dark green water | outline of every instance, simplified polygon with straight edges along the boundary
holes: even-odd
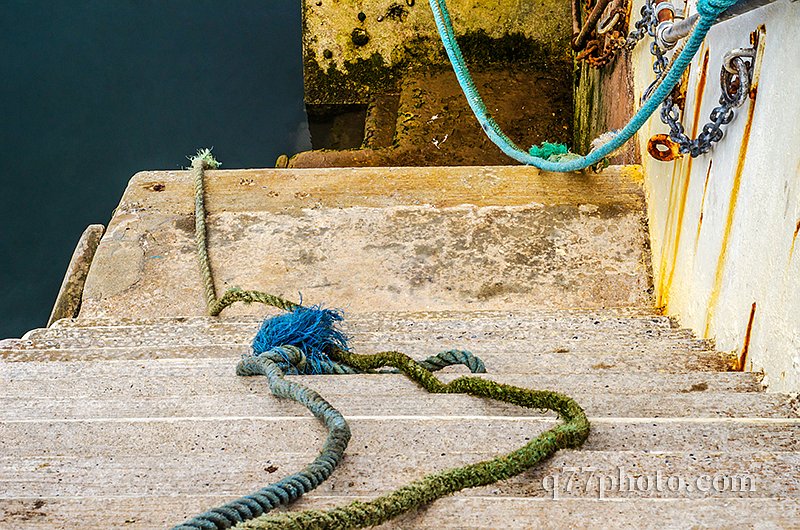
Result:
[[[302,96],[299,0],[252,0],[220,1],[186,0],[95,0],[32,2],[4,0],[0,2],[0,49],[3,59],[0,104],[0,338],[18,336],[31,328],[45,324],[76,241],[88,223],[107,223],[130,177],[139,170],[179,168],[187,164],[185,157],[200,147],[212,146],[225,167],[270,167],[280,153],[291,153],[310,147]]]

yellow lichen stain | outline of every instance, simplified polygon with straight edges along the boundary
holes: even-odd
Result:
[[[644,184],[644,175],[643,170],[641,165],[631,165],[621,166],[620,175],[629,179],[633,182],[640,185]]]

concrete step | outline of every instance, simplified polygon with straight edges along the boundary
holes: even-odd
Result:
[[[614,351],[630,351],[644,354],[677,351],[709,351],[708,342],[695,340],[688,332],[675,332],[661,337],[644,334],[640,337],[622,333],[583,333],[579,332],[547,334],[534,330],[495,330],[481,332],[475,331],[429,333],[425,331],[411,333],[405,332],[364,332],[352,335],[351,345],[355,350],[372,351],[413,348],[434,351],[457,348],[474,350],[499,349],[523,353],[568,352],[587,352],[603,349]],[[179,328],[160,330],[144,330],[137,335],[133,329],[129,335],[107,332],[87,333],[82,336],[62,337],[45,336],[20,340],[6,349],[23,350],[51,350],[91,348],[96,349],[147,348],[189,346],[203,346],[250,345],[259,328],[205,333],[199,330]]]
[[[234,374],[235,361],[231,360],[228,370],[220,371],[219,366],[180,376],[161,376],[161,368],[173,362],[142,361],[142,368],[132,368],[130,363],[109,363],[109,371],[96,372],[83,383],[73,383],[82,378],[79,367],[59,363],[48,367],[39,381],[15,381],[14,374],[33,369],[35,365],[0,365],[7,391],[2,394],[3,407],[0,411],[0,419],[13,420],[27,419],[160,417],[183,416],[207,417],[228,416],[271,416],[282,417],[304,415],[304,407],[292,402],[271,397],[263,378],[242,378]],[[347,416],[437,416],[446,415],[470,417],[477,415],[539,417],[542,412],[462,395],[429,394],[399,374],[304,377],[299,379],[316,390]],[[613,393],[595,384],[594,390],[570,385],[566,378],[560,383],[552,384],[555,389],[568,391],[592,416],[605,417],[764,417],[775,418],[798,417],[798,399],[788,395],[747,392],[703,391],[703,382],[695,383],[674,394],[633,393]],[[541,388],[535,378],[526,375],[508,377],[508,382],[531,388]],[[443,379],[453,379],[457,374],[448,374]],[[506,381],[506,377],[498,375],[497,380]]]
[[[616,351],[596,350],[535,352],[521,353],[517,350],[497,349],[490,345],[487,349],[470,347],[471,351],[483,360],[488,370],[493,373],[527,373],[531,374],[656,372],[661,373],[714,372],[727,371],[731,365],[731,356],[711,351],[673,350],[666,348],[652,352],[638,353],[634,350]],[[231,363],[250,351],[249,345],[235,345],[228,344],[209,346],[151,346],[136,348],[89,348],[40,350],[20,349],[0,350],[0,360],[9,362],[76,361],[127,360],[155,360],[209,358],[230,359]],[[444,349],[450,349],[458,345],[447,343],[433,349],[414,344],[405,345],[403,352],[417,359],[423,359]],[[364,354],[387,350],[387,345],[382,343],[371,350],[357,349]]]
[[[555,309],[541,308],[534,310],[523,308],[500,311],[484,310],[464,311],[362,311],[355,313],[349,312],[345,314],[347,323],[356,329],[366,331],[380,329],[395,330],[408,329],[417,326],[429,326],[432,330],[441,326],[453,326],[465,321],[493,323],[516,326],[529,324],[546,327],[552,326],[602,328],[606,326],[614,327],[623,322],[633,329],[656,329],[677,327],[677,323],[669,317],[662,315],[653,307],[621,307],[594,310],[580,309]],[[52,330],[68,328],[100,327],[147,327],[167,325],[206,326],[212,328],[216,326],[259,326],[266,314],[279,314],[279,311],[264,307],[261,316],[230,315],[226,312],[217,317],[199,316],[188,316],[137,318],[121,316],[68,318],[58,320],[47,329]]]
[[[528,167],[468,168],[416,168],[212,171],[208,173],[208,221],[211,258],[219,290],[232,286],[264,290],[294,298],[301,290],[307,302],[341,305],[350,310],[440,310],[644,306],[652,303],[645,251],[644,201],[635,170],[612,167],[601,175],[544,174]],[[204,314],[204,303],[193,243],[193,190],[188,172],[146,172],[133,177],[97,251],[84,290],[80,317],[124,314],[133,318]],[[235,307],[229,314],[264,314],[261,307]]]
[[[70,394],[79,396],[95,392],[100,384],[106,396],[130,392],[132,383],[137,395],[157,397],[166,393],[184,392],[189,395],[201,392],[219,382],[225,383],[217,392],[238,392],[238,377],[234,375],[235,359],[200,358],[159,361],[126,360],[94,362],[7,363],[0,366],[0,372],[4,386],[0,390],[0,397],[11,399],[38,397],[60,398]],[[632,394],[644,394],[758,392],[762,390],[760,374],[749,372],[695,372],[675,374],[638,372],[627,373],[609,372],[566,374],[560,373],[522,374],[521,373],[490,373],[476,376],[531,388],[547,388],[568,393],[577,389],[587,393]],[[360,378],[369,382],[371,390],[382,396],[400,393],[415,386],[411,381],[391,375],[365,375]],[[311,386],[323,385],[333,393],[346,393],[351,380],[337,381],[334,376],[288,376],[292,379]],[[467,372],[463,367],[450,367],[436,375],[446,382]],[[257,382],[258,378],[245,381]],[[118,377],[124,372],[127,377]]]
[[[652,315],[633,317],[617,316],[615,312],[554,312],[546,315],[536,312],[515,311],[511,312],[456,312],[396,313],[392,312],[372,313],[346,313],[342,328],[353,336],[381,333],[394,334],[446,334],[450,336],[497,336],[501,333],[534,333],[544,335],[563,335],[571,337],[592,334],[602,334],[654,337],[691,337],[691,332],[677,328],[669,318]],[[66,339],[144,336],[172,336],[178,331],[206,336],[242,335],[246,337],[252,336],[262,323],[262,318],[241,317],[237,318],[192,317],[188,318],[168,318],[132,322],[122,319],[63,319],[50,328],[33,329],[25,334],[24,339],[44,339],[49,340]],[[277,313],[265,309],[265,315]]]
[[[419,529],[504,529],[527,530],[533,527],[548,530],[560,530],[564,528],[700,528],[719,527],[796,528],[796,522],[800,517],[800,501],[791,498],[649,499],[551,499],[522,497],[471,496],[458,494],[439,500],[424,508],[401,517],[377,528],[382,530]],[[226,495],[177,496],[101,496],[94,497],[65,497],[0,499],[0,523],[15,528],[51,530],[75,527],[73,522],[80,520],[81,528],[89,530],[105,530],[109,528],[124,528],[134,530],[151,530],[155,528],[168,528],[211,507],[231,500],[236,496]],[[315,508],[326,509],[355,500],[367,500],[365,497],[311,495],[292,505],[292,510]]]
[[[320,448],[326,434],[319,422],[308,414],[303,416],[281,417],[153,417],[70,419],[25,419],[0,421],[2,453],[9,458],[24,457],[58,458],[71,455],[76,458],[88,455],[106,458],[122,455],[145,454],[167,456],[171,454],[245,454],[252,448],[259,452],[310,454]],[[800,421],[796,418],[660,418],[593,417],[591,434],[581,451],[674,452],[799,452],[800,447]],[[460,417],[440,415],[436,416],[403,416],[391,417],[355,416],[348,419],[353,435],[351,449],[364,452],[371,448],[392,453],[424,453],[435,445],[458,440],[459,450],[447,450],[452,453],[468,452],[492,454],[511,450],[556,424],[555,418],[533,417]],[[432,451],[438,457],[442,451]],[[51,444],[57,438],[58,446]]]
[[[468,314],[405,314],[401,319],[392,313],[349,315],[342,329],[351,336],[354,348],[361,351],[375,351],[390,348],[429,352],[455,348],[477,350],[498,349],[525,353],[609,351],[664,354],[675,351],[706,351],[712,346],[708,341],[696,340],[689,331],[675,328],[669,320],[662,317],[622,318],[601,313],[577,314],[566,312],[562,319],[558,313],[545,316],[534,313],[506,313]],[[33,330],[26,334],[24,339],[6,343],[4,350],[61,350],[117,348],[134,349],[147,347],[156,348],[179,346],[228,346],[249,344],[260,325],[260,319],[243,318],[222,320],[197,317],[192,319],[162,319],[136,325],[112,325],[120,323],[107,319],[97,326],[78,326],[67,323],[63,326]]]
[[[217,453],[204,452],[200,441],[195,452],[150,454],[144,446],[131,455],[118,452],[111,456],[97,456],[91,453],[59,456],[38,453],[28,456],[0,456],[0,477],[11,477],[3,481],[4,497],[42,496],[151,495],[235,495],[256,490],[301,468],[315,457],[318,448],[307,452],[227,446]],[[612,489],[611,477],[626,483],[629,477],[656,476],[659,471],[665,481],[671,476],[693,479],[703,476],[736,478],[743,487],[737,484],[737,491],[723,491],[729,496],[744,498],[800,497],[800,452],[716,452],[575,451],[566,449],[531,470],[493,485],[469,490],[466,495],[597,498],[605,493],[602,488]],[[432,439],[429,444],[418,444],[416,452],[400,446],[393,451],[373,438],[368,449],[349,448],[346,458],[331,477],[316,489],[317,494],[371,495],[391,491],[428,474],[493,458],[505,451],[471,451],[455,439],[441,440]],[[643,491],[619,491],[615,496],[633,498],[717,497],[721,492],[696,490],[679,492],[642,485]],[[575,489],[568,489],[567,484],[574,466]],[[508,450],[524,445],[525,440],[517,440]],[[559,491],[553,491],[557,479]]]
[[[187,416],[192,417],[219,417],[227,414],[242,417],[261,416],[292,417],[303,413],[303,407],[292,403],[267,400],[260,394],[211,396],[207,394],[191,395],[173,395],[151,398],[128,397],[126,401],[110,398],[95,397],[78,400],[31,399],[9,403],[6,399],[0,419],[102,418],[157,417]],[[580,402],[588,414],[600,417],[757,417],[774,418],[797,417],[798,409],[796,399],[780,394],[726,393],[683,394],[674,396],[655,395],[635,396],[620,394],[588,394],[574,390],[570,395]],[[458,395],[377,396],[368,394],[369,387],[360,388],[353,386],[365,394],[354,396],[325,394],[325,388],[317,388],[333,406],[337,407],[347,416],[401,416],[406,417],[449,416],[472,417],[476,415],[534,417],[545,416],[549,413]],[[23,405],[29,410],[15,408]]]

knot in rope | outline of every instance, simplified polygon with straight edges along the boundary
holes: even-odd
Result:
[[[280,353],[288,351],[294,356],[297,349],[303,356],[302,365],[291,362],[288,353],[284,358],[289,365],[287,373],[317,374],[328,373],[343,373],[332,366],[328,353],[334,349],[348,350],[347,336],[336,327],[343,321],[343,315],[341,311],[333,309],[325,309],[319,306],[306,307],[298,306],[283,314],[265,320],[254,338],[252,346],[255,353],[260,354],[275,349]]]

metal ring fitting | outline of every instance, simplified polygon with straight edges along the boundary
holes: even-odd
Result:
[[[680,148],[679,144],[670,139],[669,134],[656,134],[648,141],[647,150],[650,155],[656,160],[668,162],[681,157]]]

